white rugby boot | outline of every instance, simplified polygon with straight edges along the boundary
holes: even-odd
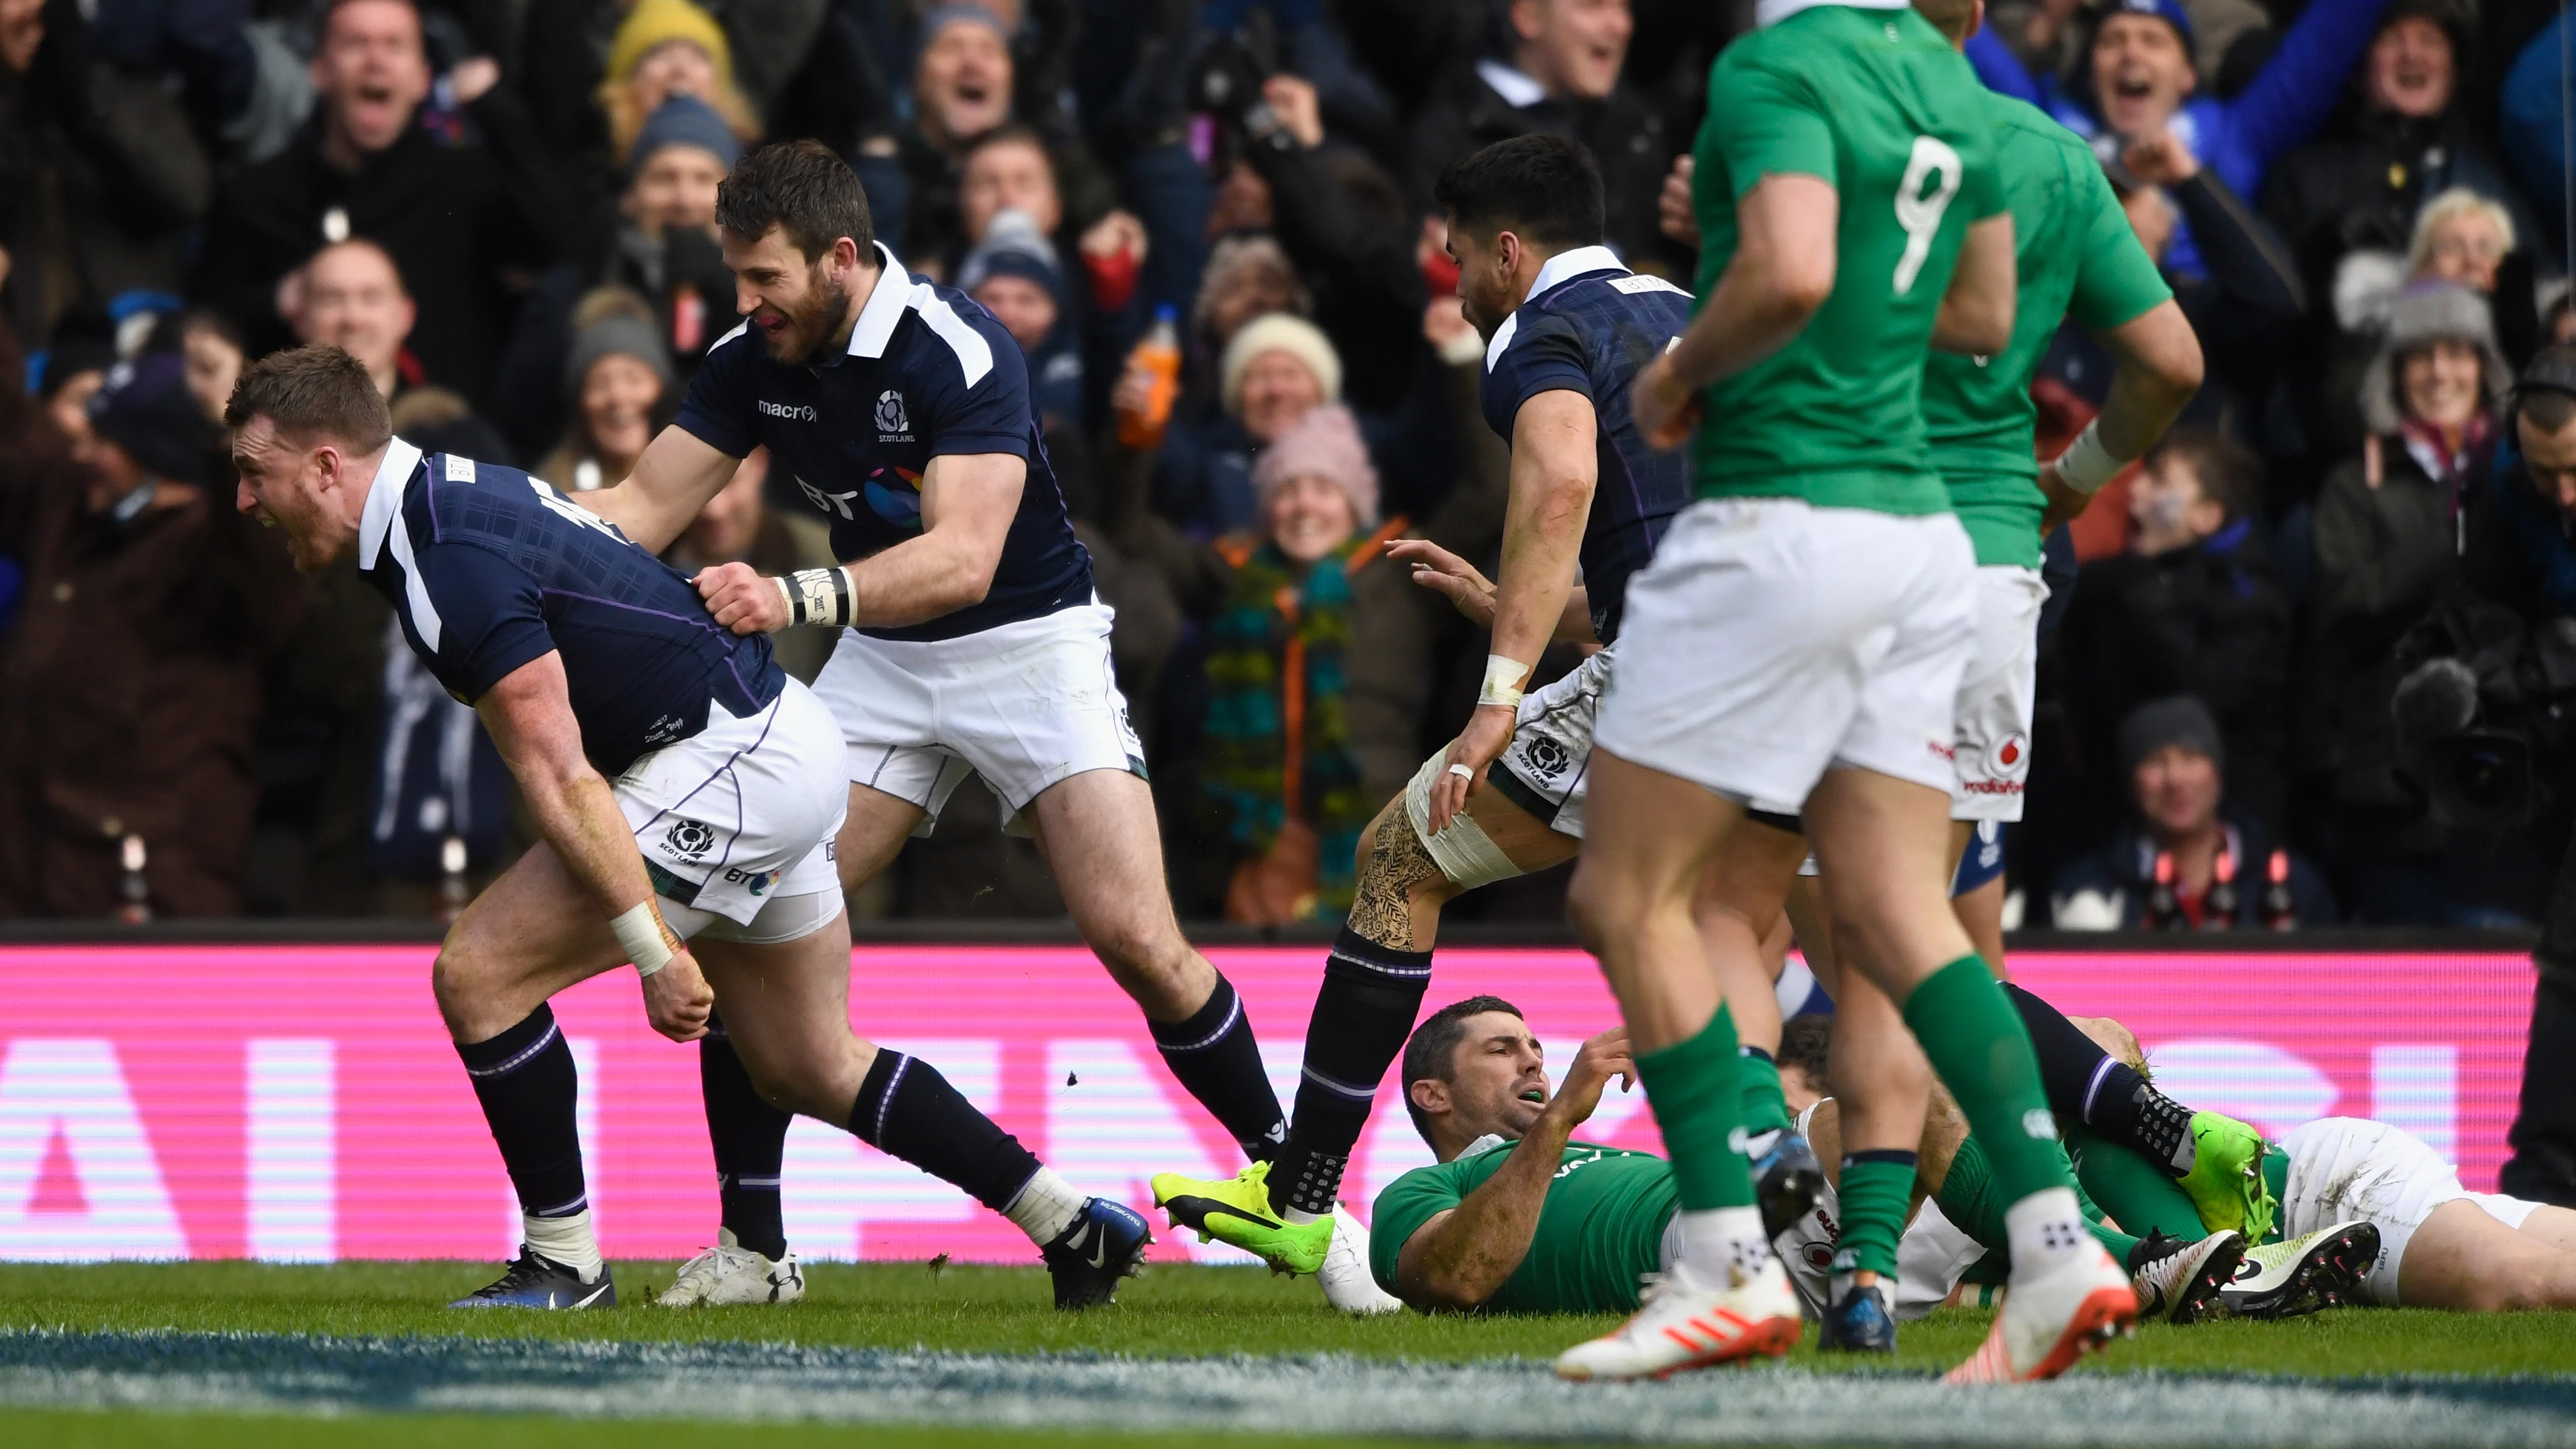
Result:
[[[2032,1382],[2059,1376],[2083,1356],[2133,1328],[2140,1307],[2129,1276],[2098,1243],[2087,1241],[2081,1250],[2064,1252],[2046,1272],[2016,1275],[1981,1348],[1946,1375],[1945,1382],[1959,1384]]]
[[[671,1308],[757,1304],[782,1304],[800,1301],[806,1292],[802,1272],[792,1248],[778,1261],[741,1246],[732,1230],[719,1228],[719,1241],[682,1266],[673,1287],[659,1297],[660,1305]]]
[[[1345,1209],[1335,1204],[1333,1234],[1317,1276],[1329,1304],[1340,1311],[1353,1316],[1372,1316],[1398,1312],[1406,1305],[1378,1285],[1370,1265],[1370,1231]]]
[[[1607,1335],[1568,1348],[1555,1359],[1555,1372],[1567,1380],[1622,1380],[1652,1377],[1764,1355],[1783,1356],[1797,1343],[1803,1328],[1800,1302],[1776,1256],[1750,1272],[1729,1267],[1717,1270],[1718,1286],[1701,1283],[1685,1260],[1663,1275],[1648,1275],[1639,1311]]]

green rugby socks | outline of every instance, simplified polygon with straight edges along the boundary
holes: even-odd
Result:
[[[1639,1075],[1671,1159],[1681,1208],[1686,1213],[1712,1209],[1754,1206],[1756,1198],[1748,1163],[1733,1136],[1742,1124],[1741,1056],[1733,1017],[1723,1002],[1700,1034],[1660,1050],[1635,1054]]]
[[[1773,1053],[1748,1044],[1740,1047],[1742,1095],[1741,1116],[1748,1137],[1775,1130],[1787,1130],[1792,1124]]]
[[[2161,1232],[2186,1242],[2196,1241],[2207,1234],[2194,1204],[2171,1177],[2155,1163],[2131,1149],[2078,1125],[2068,1129],[2067,1145],[2084,1192],[2122,1226],[2139,1234]]]
[[[1841,1217],[1839,1247],[1831,1268],[1836,1278],[1859,1271],[1872,1271],[1888,1283],[1891,1303],[1898,1269],[1898,1243],[1904,1229],[1917,1169],[1917,1153],[1909,1150],[1864,1150],[1844,1156],[1836,1191]]]
[[[1971,953],[1943,967],[1921,983],[1903,1005],[1903,1017],[1984,1146],[1998,1195],[2008,1204],[2049,1188],[2073,1188],[2075,1180],[2050,1110],[2027,1029],[2007,1001],[1982,958]]]

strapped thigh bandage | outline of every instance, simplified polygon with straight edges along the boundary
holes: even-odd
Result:
[[[1446,751],[1428,758],[1406,787],[1405,804],[1408,818],[1417,838],[1448,880],[1468,890],[1524,874],[1463,809],[1455,815],[1447,829],[1435,835],[1429,830],[1429,795],[1434,784],[1446,771]]]

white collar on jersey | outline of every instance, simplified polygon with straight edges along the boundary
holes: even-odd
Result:
[[[422,450],[397,437],[391,438],[370,487],[369,495],[362,509],[358,538],[360,570],[373,570],[394,520],[398,517],[408,480],[423,458]]]
[[[871,359],[880,359],[904,312],[912,286],[908,271],[882,241],[875,243],[882,271],[854,326],[846,355]]]
[[[1599,271],[1616,271],[1626,274],[1628,270],[1615,253],[1606,246],[1595,245],[1571,249],[1549,258],[1533,282],[1527,297],[1534,298],[1575,277]],[[1493,334],[1486,350],[1486,369],[1491,371],[1517,331],[1517,308]]]
[[[1479,77],[1509,105],[1516,109],[1524,109],[1546,100],[1546,91],[1541,83],[1524,72],[1495,59],[1484,59],[1476,67]]]
[[[1859,9],[1888,10],[1902,10],[1907,8],[1911,0],[1759,0],[1756,13],[1757,27],[1770,27],[1806,10],[1829,4]]]

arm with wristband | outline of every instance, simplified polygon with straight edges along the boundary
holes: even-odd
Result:
[[[2130,226],[2115,194],[2096,168],[2079,171],[2077,199],[2086,210],[2084,260],[2069,302],[2069,317],[2095,336],[2113,356],[2114,374],[2103,410],[2059,457],[2042,464],[2037,482],[2049,502],[2042,526],[2043,535],[2083,512],[2093,495],[2152,446],[2194,397],[2202,380],[2203,360],[2198,337]]]
[[[1443,775],[1432,785],[1428,823],[1435,834],[1447,827],[1507,745],[1516,726],[1518,707],[1531,672],[1565,614],[1597,477],[1596,415],[1589,395],[1568,388],[1554,388],[1531,395],[1515,413],[1509,488],[1489,654],[1477,705],[1461,735],[1450,745]]]
[[[802,625],[892,628],[921,623],[980,602],[989,590],[1026,482],[1027,461],[1013,454],[944,454],[931,458],[921,483],[923,533],[864,558],[829,569],[802,570],[785,577],[762,576],[746,562],[704,568],[693,580],[715,621],[741,635]]]
[[[624,951],[640,973],[648,1016],[656,1031],[677,1042],[704,1036],[713,996],[688,949],[662,920],[643,860],[609,786],[583,753],[580,727],[572,711],[561,654],[549,651],[513,669],[473,703],[502,757],[518,781],[543,838],[574,879],[597,901]]]

